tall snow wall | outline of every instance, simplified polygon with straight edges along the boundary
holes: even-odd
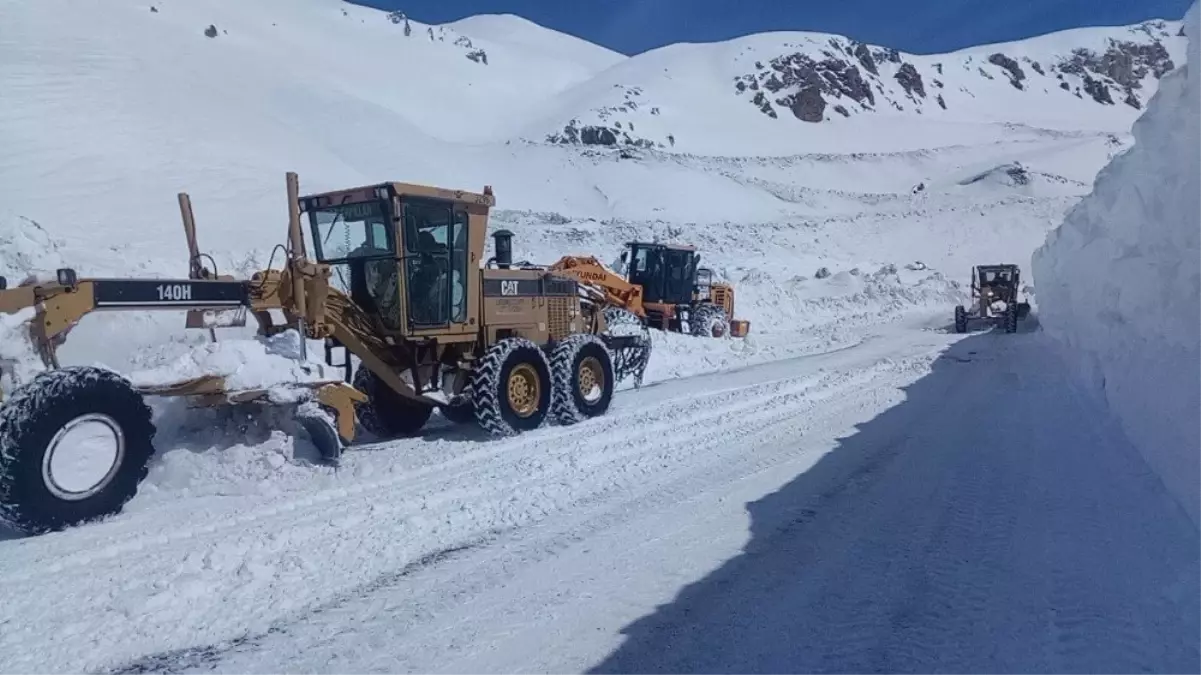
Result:
[[[1189,40],[1186,62],[1164,77],[1142,116],[1133,124],[1134,145],[1099,172],[1092,192],[1073,208],[1033,256],[1033,275],[1040,323],[1060,344],[1086,384],[1099,390],[1126,433],[1195,523],[1201,523],[1201,245],[1201,101],[1198,6],[1195,1],[1186,14],[1184,28]]]

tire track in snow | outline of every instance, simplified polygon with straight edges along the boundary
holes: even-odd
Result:
[[[1050,510],[1071,516],[1057,518],[1048,543],[1051,571],[1045,605],[1051,658],[1060,670],[1088,669],[1097,672],[1130,672],[1154,670],[1195,671],[1199,660],[1197,642],[1169,646],[1162,642],[1163,635],[1181,632],[1176,630],[1164,631],[1143,621],[1143,606],[1170,624],[1193,625],[1195,636],[1198,620],[1197,609],[1167,597],[1168,572],[1160,564],[1147,565],[1145,556],[1168,557],[1169,552],[1135,550],[1114,534],[1135,527],[1150,532],[1163,527],[1163,523],[1147,521],[1145,503],[1129,509],[1130,484],[1145,481],[1148,496],[1163,489],[1141,458],[1117,451],[1115,438],[1124,443],[1124,436],[1113,420],[1105,420],[1101,425],[1083,430],[1081,442],[1062,446],[1062,462],[1092,463],[1097,482],[1068,481],[1049,491]],[[1141,565],[1144,578],[1132,578],[1080,562],[1102,559],[1114,560],[1116,565],[1137,573]],[[1026,376],[1034,379],[1033,386],[1047,386],[1044,376]],[[1072,400],[1073,412],[1080,413],[1081,405]],[[1181,660],[1181,655],[1191,653],[1189,660]]]
[[[579,434],[580,426],[554,427],[510,439],[482,443],[483,449],[470,451],[446,461],[409,470],[400,475],[373,481],[360,481],[305,497],[292,494],[267,506],[204,525],[173,529],[167,533],[144,539],[135,539],[73,554],[57,555],[48,567],[28,564],[13,565],[26,571],[9,576],[0,582],[26,583],[48,574],[61,574],[113,558],[143,551],[150,545],[162,545],[242,529],[247,525],[350,498],[366,499],[381,492],[419,488],[450,475],[461,476],[464,469],[501,459],[511,463],[539,453],[543,446],[552,446]],[[678,424],[709,416],[708,410],[719,411],[732,400],[736,410],[747,409],[762,401],[773,397],[780,386],[792,377],[748,387],[732,387],[704,393],[666,398],[650,407],[635,411],[625,411],[591,421],[592,425],[602,427],[592,432],[593,440],[578,448],[583,449],[622,440],[620,428],[653,429],[660,433]],[[118,518],[84,527],[91,528],[111,526],[117,529],[136,530],[144,517],[134,519]],[[402,451],[411,441],[376,444],[378,448],[393,452]],[[660,420],[651,427],[631,425],[631,417],[649,417]],[[681,407],[693,408],[693,414],[680,418],[670,416]],[[768,390],[747,402],[746,396],[764,388]],[[84,530],[76,530],[65,535],[80,534],[87,535]],[[186,509],[186,504],[173,504],[172,507]],[[64,533],[55,533],[47,537],[64,537]],[[607,435],[618,430],[617,436]]]
[[[385,597],[369,596],[367,592],[350,594],[337,607],[337,614],[364,615],[354,607],[367,603],[373,608],[367,623],[386,623],[377,629],[410,640],[445,640],[443,629],[428,620],[449,602],[442,595],[453,595],[455,604],[470,607],[473,616],[489,608],[473,598],[503,584],[508,577],[536,561],[550,558],[584,539],[591,532],[610,527],[657,507],[695,499],[700,492],[778,467],[795,455],[813,451],[793,442],[781,448],[779,438],[797,439],[825,419],[807,414],[837,398],[839,410],[875,395],[873,388],[864,386],[870,381],[879,386],[880,370],[895,370],[895,364],[886,364],[850,375],[820,378],[818,390],[805,397],[799,406],[783,400],[774,413],[744,418],[737,428],[718,428],[689,437],[689,448],[707,461],[688,470],[640,474],[637,466],[633,472],[647,478],[628,486],[618,485],[588,495],[574,504],[574,513],[547,525],[512,530],[461,564],[464,569],[443,573],[435,569],[421,569],[426,578],[406,580],[408,589],[373,587],[371,593],[382,591]],[[327,668],[337,668],[338,654],[322,655],[335,646],[326,641],[310,644],[313,634],[373,633],[372,627],[356,620],[354,628],[323,627],[325,623],[341,621],[338,616],[325,616],[328,606],[318,611],[283,620],[264,635],[240,639],[222,647],[203,648],[206,658],[202,664],[184,657],[196,650],[177,656],[166,654],[139,659],[137,663],[158,663],[173,672],[220,669],[237,671],[245,668],[240,659],[253,659],[256,652],[274,653],[302,644],[304,662],[288,667],[303,670],[323,662]],[[370,669],[423,671],[431,666],[418,663],[406,665],[396,653],[382,655]],[[645,454],[634,460],[650,468],[663,466],[669,453]],[[456,622],[457,641],[472,643],[470,629]],[[412,659],[429,652],[423,648],[411,648]],[[543,603],[544,610],[556,604],[552,596]],[[269,658],[279,669],[283,655]],[[372,657],[355,650],[363,660]],[[352,668],[363,669],[361,660]],[[453,579],[442,579],[443,574],[453,575]]]
[[[252,647],[265,638],[274,635],[286,634],[286,625],[278,625],[259,635],[246,635],[220,643],[187,648],[150,655],[116,668],[103,669],[98,672],[114,675],[128,675],[150,673],[172,674],[200,668],[209,669],[218,664],[222,656],[233,651]],[[398,572],[381,577],[362,587],[354,589],[355,594],[364,595],[400,582],[407,577],[421,570],[444,562],[486,543],[486,538],[470,543],[446,548],[427,555],[408,564]],[[348,600],[349,596],[341,596],[311,610],[307,616],[312,616],[336,607]]]
[[[798,655],[800,670],[884,672],[891,670],[889,645],[882,643],[881,637],[907,630],[921,610],[910,604],[897,609],[888,599],[904,592],[915,583],[908,561],[919,560],[930,550],[933,536],[929,522],[906,517],[905,536],[890,538],[886,541],[858,541],[851,533],[878,514],[893,508],[910,513],[936,513],[941,490],[936,476],[922,476],[921,481],[931,489],[928,494],[905,494],[906,504],[889,503],[897,498],[895,462],[904,454],[924,453],[929,450],[912,442],[913,428],[939,424],[940,411],[926,410],[909,425],[892,429],[873,443],[881,448],[849,475],[845,483],[836,485],[821,495],[832,514],[816,509],[813,517],[822,519],[814,536],[821,538],[821,531],[840,527],[827,519],[831,516],[840,518],[846,550],[838,549],[842,558],[875,560],[883,556],[898,562],[871,570],[869,584],[879,589],[879,594],[867,591],[853,579],[863,573],[854,566],[835,567],[829,585],[832,593],[816,604],[820,609],[812,620],[823,625],[823,641],[812,653]],[[902,651],[914,649],[913,642],[932,640],[930,635],[912,635],[902,641]],[[808,553],[820,561],[822,542]],[[948,401],[957,399],[956,390],[949,389],[943,394]],[[812,573],[821,574],[832,570],[819,564]],[[917,582],[925,582],[930,573],[919,567],[924,575]]]
[[[736,443],[753,426],[769,426],[794,415],[810,389],[843,381],[843,375],[797,377],[672,398],[642,410],[621,411],[583,426],[553,429],[519,439],[529,446],[523,449],[475,451],[425,472],[421,478],[395,477],[307,499],[295,499],[243,514],[232,520],[109,547],[97,554],[77,554],[0,582],[6,597],[20,598],[18,583],[45,585],[51,596],[60,593],[46,579],[67,569],[87,567],[96,584],[111,585],[108,631],[124,623],[121,652],[136,657],[138,644],[191,644],[198,638],[219,641],[245,625],[252,631],[280,615],[298,612],[336,591],[350,588],[483,527],[523,523],[565,506],[597,486],[587,484],[599,477],[614,485],[693,458],[693,442],[669,444],[659,453],[647,453],[641,448],[655,448],[679,426],[688,426],[710,443]],[[287,586],[320,571],[318,566],[304,564],[314,558],[339,561],[339,584],[296,598]],[[30,637],[42,621],[71,621],[52,611],[41,617],[35,612],[24,627],[0,639],[13,646]],[[146,583],[129,579],[118,557],[138,553]],[[189,609],[168,628],[148,626],[181,601]],[[223,610],[230,602],[253,609],[230,626]],[[554,451],[565,435],[584,439],[564,452]],[[89,633],[97,629],[75,616],[74,630]],[[564,485],[567,477],[587,487],[577,495]],[[380,544],[380,539],[413,539],[413,545]],[[470,490],[455,487],[466,480],[489,487]],[[461,470],[480,463],[484,471],[471,475]],[[422,495],[396,501],[388,492]],[[339,506],[334,514],[317,507],[327,504]],[[362,568],[345,569],[353,560],[363,560]],[[88,656],[76,653],[74,663],[86,663]],[[638,418],[649,416],[655,421],[640,424]],[[22,650],[7,649],[0,653],[19,654]],[[12,602],[10,612],[26,603]]]

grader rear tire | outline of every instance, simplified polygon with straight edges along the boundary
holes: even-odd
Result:
[[[120,513],[148,472],[148,463],[154,452],[153,439],[156,432],[150,409],[130,382],[115,372],[95,367],[72,366],[39,374],[17,390],[0,408],[0,518],[27,535],[55,531]]]
[[[475,410],[476,419],[482,429],[493,437],[511,436],[541,426],[549,411],[552,399],[552,381],[546,356],[536,344],[526,338],[506,338],[489,348],[474,367],[468,387],[468,396]]]
[[[382,439],[411,436],[417,434],[424,426],[432,415],[433,407],[409,400],[396,392],[372,373],[366,366],[360,364],[353,378],[353,386],[368,396],[368,401],[355,404],[356,418],[363,427],[372,434]]]
[[[551,354],[551,367],[554,384],[554,394],[552,412],[557,422],[566,425],[573,424],[588,418],[602,415],[609,409],[615,384],[614,368],[608,349],[600,338],[591,334],[576,334],[568,337],[558,343]]]

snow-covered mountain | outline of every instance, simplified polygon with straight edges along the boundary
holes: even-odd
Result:
[[[898,142],[927,143],[927,138],[887,139],[898,128],[939,136],[941,127],[986,122],[1009,123],[1061,129],[1125,129],[1156,88],[1157,80],[1179,63],[1183,48],[1179,22],[1159,20],[1126,27],[1076,29],[1017,42],[976,47],[942,55],[918,56],[821,33],[775,33],[754,35],[722,43],[674,45],[634,56],[563,96],[568,103],[558,114],[572,118],[547,138],[557,142],[675,147],[734,153],[763,149],[838,147],[821,139],[864,134],[871,149]],[[795,121],[816,124],[811,129]]]
[[[927,302],[948,303],[946,282],[872,280],[864,274],[919,261],[956,280],[982,255],[1023,263],[1048,229],[1089,186],[1098,168],[1125,146],[1138,109],[1184,48],[1177,21],[1155,21],[1132,27],[1083,29],[937,56],[914,56],[829,35],[778,32],[713,44],[677,44],[630,58],[513,16],[479,16],[440,26],[335,0],[114,0],[99,6],[44,0],[0,6],[0,85],[6,96],[0,111],[0,242],[0,267],[13,276],[69,263],[85,273],[180,274],[184,251],[174,193],[191,192],[199,220],[201,245],[227,270],[243,273],[265,264],[282,235],[282,174],[296,170],[307,192],[395,179],[476,189],[493,184],[500,201],[496,220],[518,233],[518,253],[543,262],[580,251],[611,257],[631,235],[697,243],[718,274],[741,285],[741,308],[761,338],[868,303],[874,311]]]

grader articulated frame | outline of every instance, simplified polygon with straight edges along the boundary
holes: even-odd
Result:
[[[489,208],[496,203],[490,187],[479,193],[402,183],[387,183],[300,197],[296,174],[287,174],[288,236],[283,269],[258,271],[245,281],[220,275],[202,265],[189,196],[178,195],[189,252],[189,275],[183,279],[79,278],[73,269],[60,269],[52,282],[32,280],[10,289],[0,276],[0,314],[29,313],[29,337],[47,370],[18,385],[0,407],[0,520],[30,533],[59,529],[120,512],[146,474],[155,431],[144,396],[179,396],[200,407],[244,404],[297,405],[297,420],[327,460],[334,463],[356,435],[356,424],[379,437],[417,434],[437,407],[453,423],[476,425],[490,436],[505,436],[536,428],[549,419],[567,425],[606,413],[618,379],[631,374],[639,385],[650,345],[636,336],[611,335],[600,307],[581,300],[577,281],[545,270],[481,267]],[[111,371],[94,367],[60,366],[56,351],[72,328],[89,312],[186,309],[188,328],[209,328],[244,324],[247,313],[255,317],[261,337],[295,329],[302,337],[299,361],[312,377],[267,389],[235,390],[219,375],[142,387]],[[96,481],[82,485],[79,476],[55,477],[57,454],[107,447]],[[321,365],[307,360],[304,338],[325,341],[325,366],[344,369],[341,377],[326,377]],[[310,260],[301,228],[307,214],[315,255]],[[70,436],[87,426],[106,444]],[[615,358],[633,369],[614,369]],[[344,359],[335,364],[334,353],[341,347]],[[361,363],[352,373],[352,355]]]

